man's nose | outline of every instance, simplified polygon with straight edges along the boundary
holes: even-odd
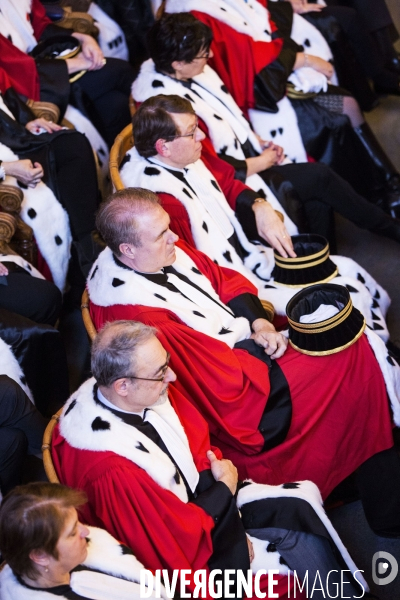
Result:
[[[171,367],[168,367],[164,381],[168,382],[172,382],[176,380],[177,378],[176,374],[175,373],[172,369]]]
[[[170,244],[175,243],[179,240],[179,236],[173,232],[171,230],[170,233],[171,234],[168,241]]]
[[[205,135],[203,131],[199,128],[197,128],[196,133],[196,141],[202,141],[205,137]]]

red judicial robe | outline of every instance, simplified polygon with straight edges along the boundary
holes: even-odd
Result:
[[[99,452],[72,447],[62,436],[57,425],[53,435],[52,454],[55,469],[62,483],[85,491],[89,502],[79,509],[82,521],[105,529],[132,549],[137,558],[151,570],[166,569],[171,573],[173,569],[205,569],[213,551],[211,534],[214,527],[214,520],[203,508],[191,502],[184,503],[171,491],[163,488],[143,469],[127,458],[110,451]],[[190,449],[198,472],[211,468],[205,452],[211,448],[207,424],[202,417],[175,387],[170,386],[169,397],[172,405],[178,415],[188,437]],[[275,575],[274,579],[279,583],[273,589],[283,599],[287,598],[288,582],[286,577]],[[267,591],[268,577],[262,577],[261,589]],[[218,458],[222,457],[220,449],[212,447]]]
[[[31,99],[36,100],[40,100],[40,85],[38,72],[37,72],[35,60],[14,46],[7,38],[0,34],[0,71],[4,69],[5,73],[0,73],[0,91],[4,92],[8,87],[12,87],[19,93]],[[32,3],[30,16],[35,38],[39,41],[47,26],[51,24],[50,20],[46,15],[44,7],[39,0],[32,0]]]
[[[288,481],[309,479],[318,486],[324,498],[333,488],[373,454],[389,448],[393,445],[391,422],[385,384],[378,364],[365,336],[341,353],[323,357],[312,357],[301,354],[289,347],[284,356],[278,362],[289,384],[293,409],[292,421],[285,441],[271,450],[262,453],[264,439],[258,428],[270,391],[268,367],[244,350],[232,349],[226,344],[189,327],[169,310],[138,305],[99,306],[91,303],[91,315],[97,329],[106,322],[121,319],[137,320],[157,328],[160,341],[171,354],[171,366],[178,378],[176,386],[200,411],[210,426],[211,438],[236,465],[241,479],[250,478],[260,483],[279,484]],[[241,275],[228,269],[217,267],[209,258],[180,241],[178,245],[192,258],[198,268],[210,281],[222,301],[226,303],[240,294],[247,293],[255,294],[255,288]]]
[[[194,10],[193,15],[212,29],[213,37],[212,48],[215,56],[209,61],[211,67],[216,71],[243,112],[246,116],[249,109],[255,108],[254,89],[254,82],[255,76],[278,57],[283,47],[283,38],[278,38],[270,42],[255,41],[249,36],[234,29],[228,25],[200,11]],[[276,27],[271,21],[271,28],[272,32],[276,31]]]

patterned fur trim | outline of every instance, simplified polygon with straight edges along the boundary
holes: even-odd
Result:
[[[84,450],[101,451],[110,451],[131,461],[147,472],[151,478],[163,488],[171,491],[184,502],[189,501],[184,483],[176,477],[176,468],[167,455],[162,451],[147,437],[139,431],[126,424],[118,417],[95,402],[93,396],[95,380],[91,378],[82,385],[78,390],[66,403],[60,422],[60,432],[66,440],[72,447]]]
[[[30,263],[21,257],[20,255],[0,253],[0,262],[11,262],[19,266],[29,273],[30,275],[39,279],[45,279],[43,275]]]
[[[71,586],[74,591],[82,596],[99,600],[107,600],[111,597],[115,600],[140,600],[140,570],[144,568],[128,548],[120,543],[104,530],[89,526],[88,547],[88,555],[83,565],[95,571],[81,571],[73,572],[71,578]],[[55,596],[42,590],[35,590],[21,585],[16,578],[7,564],[0,573],[0,593],[2,600],[54,600]],[[165,589],[161,585],[161,597],[166,598]],[[113,575],[112,581],[103,575]],[[67,598],[64,596],[56,596],[60,598]],[[151,598],[156,597],[152,593]]]
[[[24,196],[21,209],[21,218],[32,228],[40,251],[50,269],[54,282],[62,292],[65,288],[70,252],[71,236],[68,215],[48,186],[41,182],[34,188],[22,188],[14,178],[6,176],[6,183],[18,186],[22,191]],[[18,156],[7,147],[0,143],[0,159],[4,161],[11,161],[18,160]]]
[[[178,294],[153,282],[129,269],[122,268],[115,263],[110,249],[106,248],[99,256],[91,270],[87,284],[90,296],[93,303],[99,306],[126,305],[133,305],[137,304],[170,310],[180,318],[185,324],[214,338],[225,342],[231,348],[238,341],[248,338],[250,334],[250,327],[248,321],[242,317],[236,318],[227,306],[223,304],[209,281],[197,268],[195,264],[184,251],[176,247],[176,260],[173,265],[176,270],[186,276],[202,290],[206,292],[214,300],[209,299],[202,293],[189,284],[184,283],[174,275],[169,274],[168,278],[182,293]]]
[[[26,383],[26,379],[22,370],[12,351],[11,345],[6,344],[0,337],[0,374],[6,375],[12,379],[22,388],[34,405],[34,401],[32,393]]]
[[[324,510],[321,496],[317,487],[313,482],[305,480],[299,482],[287,483],[277,486],[252,483],[244,487],[238,492],[237,503],[239,509],[248,503],[258,500],[269,498],[278,498],[282,497],[293,498],[298,498],[308,502],[324,525],[336,546],[340,552],[349,569],[353,572],[357,571],[357,567],[351,557],[326,514]],[[359,572],[358,577],[368,591],[369,587]]]

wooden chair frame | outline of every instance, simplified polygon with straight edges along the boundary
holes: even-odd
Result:
[[[82,296],[81,303],[81,307],[82,317],[86,331],[91,342],[96,337],[97,331],[94,325],[90,315],[89,305],[90,301],[89,295],[87,289],[85,289]]]
[[[131,149],[134,144],[132,124],[128,124],[116,138],[110,152],[110,157],[109,164],[111,181],[116,191],[124,189],[124,185],[120,176],[119,169],[121,163],[127,151]]]
[[[51,449],[52,435],[55,427],[60,419],[63,408],[62,408],[54,415],[53,415],[45,430],[43,438],[42,448],[44,468],[49,481],[52,483],[60,483],[53,464],[51,453]]]

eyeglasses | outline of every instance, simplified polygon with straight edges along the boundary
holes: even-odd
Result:
[[[174,141],[175,139],[182,138],[190,137],[193,139],[196,132],[198,128],[198,118],[196,118],[196,123],[192,131],[186,134],[182,135],[177,135],[170,138],[167,138],[167,141]]]
[[[126,378],[129,379],[134,379],[148,381],[160,382],[164,381],[165,378],[169,367],[170,355],[171,354],[167,353],[166,363],[161,372],[161,377],[159,378],[146,378],[134,376],[126,375],[128,376],[122,376],[117,379],[120,379]]]

